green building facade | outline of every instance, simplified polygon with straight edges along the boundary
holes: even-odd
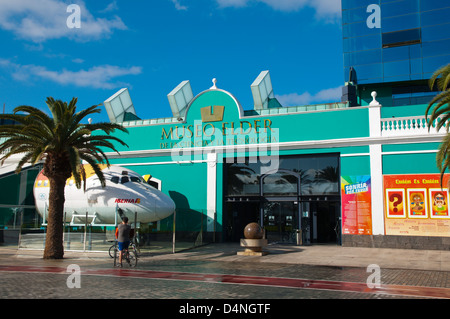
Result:
[[[117,132],[113,134],[127,143],[129,147],[117,146],[120,153],[107,153],[110,162],[152,177],[147,181],[172,198],[176,205],[175,215],[148,225],[138,225],[142,241],[152,244],[159,241],[189,242],[194,245],[210,242],[238,242],[243,236],[243,229],[249,222],[257,222],[264,228],[268,242],[305,245],[324,243],[348,246],[447,249],[450,236],[450,215],[448,203],[447,175],[441,183],[435,159],[439,144],[445,135],[445,127],[438,133],[433,126],[429,131],[424,116],[427,104],[391,107],[388,90],[384,87],[369,94],[360,88],[359,100],[361,105],[353,107],[347,102],[291,107],[281,107],[270,89],[263,92],[261,83],[271,87],[268,71],[262,73],[263,79],[253,86],[254,107],[245,110],[233,94],[214,86],[194,96],[191,92],[189,82],[185,81],[168,95],[174,118],[141,120],[137,116],[127,92],[122,90],[104,103],[111,121],[121,122],[129,133]],[[6,231],[17,227],[14,221],[15,213],[21,212],[21,228],[42,229],[42,221],[32,208],[33,204],[32,186],[39,167],[29,168],[18,175],[6,171],[1,175],[2,197],[2,233],[4,237],[15,233]],[[109,229],[91,231],[109,234]],[[71,228],[70,232],[87,232]]]
[[[444,213],[437,212],[432,198],[441,186],[435,159],[437,148],[445,133],[427,129],[424,114],[427,104],[395,107],[384,107],[380,102],[387,99],[387,95],[361,96],[362,106],[350,107],[347,102],[298,107],[271,107],[277,100],[267,96],[265,104],[257,105],[251,110],[244,110],[236,97],[215,85],[185,102],[176,117],[151,120],[136,120],[122,122],[129,132],[116,134],[130,146],[120,149],[120,154],[108,154],[112,162],[134,170],[142,175],[151,174],[152,179],[159,181],[160,188],[176,202],[177,217],[183,220],[182,226],[177,221],[177,230],[194,231],[200,219],[204,227],[203,238],[212,238],[217,241],[238,241],[243,235],[243,227],[250,222],[257,222],[264,228],[269,242],[294,243],[300,244],[331,243],[356,246],[429,248],[442,249],[450,233],[447,204],[443,209]],[[418,192],[422,195],[423,211],[413,211],[413,195]],[[172,228],[172,221],[160,221],[159,230]],[[403,205],[391,206],[399,199]],[[443,192],[448,200],[448,190],[444,187]]]

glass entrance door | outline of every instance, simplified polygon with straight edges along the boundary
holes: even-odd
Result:
[[[341,229],[340,225],[341,221],[340,216],[340,203],[336,201],[316,201],[314,202],[302,202],[302,223],[303,240],[304,244],[325,244],[330,243],[337,244],[341,244]]]
[[[296,243],[296,231],[299,227],[299,223],[298,219],[299,215],[299,210],[298,203],[293,201],[269,201],[264,203],[263,211],[264,227],[266,233],[266,237],[269,243]]]
[[[226,217],[224,225],[225,225],[225,241],[239,242],[244,236],[244,230],[246,225],[252,222],[260,223],[260,219],[259,202],[241,202],[230,202],[226,204],[227,210],[225,217]]]

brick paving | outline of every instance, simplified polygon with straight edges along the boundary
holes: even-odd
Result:
[[[304,258],[293,262],[293,256],[288,256],[282,253],[271,258],[239,258],[235,256],[235,246],[228,252],[224,252],[224,246],[209,246],[181,254],[157,255],[143,254],[136,269],[125,269],[121,270],[112,268],[113,260],[106,254],[72,253],[66,252],[67,259],[57,261],[46,261],[41,258],[42,251],[19,251],[12,249],[0,249],[0,299],[114,299],[127,298],[138,299],[177,299],[179,304],[184,300],[202,300],[209,299],[232,300],[326,299],[387,299],[420,298],[450,298],[450,272],[446,270],[426,269],[420,265],[411,270],[398,258],[398,268],[381,267],[380,271],[382,290],[364,288],[369,274],[364,261],[360,266],[314,265]],[[68,288],[67,281],[71,274],[65,270],[72,264],[79,265],[81,270],[80,288]],[[293,278],[280,286],[245,283],[246,276],[251,276],[259,280],[268,280],[275,281],[280,278]],[[334,283],[333,289],[315,286],[311,284],[329,284]],[[230,276],[228,281],[215,279],[220,275]],[[306,286],[288,287],[293,281]],[[135,275],[132,277],[123,277],[124,272]],[[35,271],[26,271],[26,267],[33,266]],[[188,274],[193,276],[201,279],[189,280]],[[164,272],[166,277],[154,277]],[[342,290],[336,286],[350,288]],[[383,260],[379,259],[379,263],[383,265]],[[166,278],[170,273],[173,278]],[[375,250],[368,252],[373,254]]]

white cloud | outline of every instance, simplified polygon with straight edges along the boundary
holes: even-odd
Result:
[[[311,4],[316,10],[318,16],[329,16],[340,17],[341,15],[341,0],[311,0]]]
[[[283,11],[296,11],[303,8],[307,5],[309,0],[259,0],[259,1],[264,3],[276,10]]]
[[[81,0],[74,0],[71,2],[79,5],[81,22],[80,28],[69,28],[67,25],[67,19],[72,13],[72,11],[67,12],[68,3],[58,0],[0,0],[0,28],[12,32],[19,38],[39,43],[44,42],[49,39],[68,38],[83,42],[102,38],[110,36],[114,30],[124,30],[128,28],[117,15],[109,19],[103,18],[97,18],[92,15]]]
[[[341,16],[341,0],[216,0],[220,8],[229,7],[244,7],[256,2],[264,3],[275,10],[287,12],[294,11],[298,11],[308,7],[315,9],[317,19],[324,19],[330,22],[334,22]]]
[[[80,58],[75,58],[71,60],[73,61],[71,62],[82,64],[80,63],[84,63],[84,60]]]
[[[315,94],[310,94],[309,92],[305,92],[301,94],[295,93],[286,94],[282,95],[276,95],[276,97],[282,106],[297,106],[314,104],[324,102],[339,102],[341,98],[342,93],[342,89],[339,85],[339,87],[321,90]]]
[[[141,67],[133,66],[128,68],[110,65],[95,66],[87,70],[83,70],[73,71],[64,69],[60,71],[56,71],[50,70],[44,66],[34,65],[22,65],[14,63],[6,59],[0,59],[0,66],[11,70],[12,78],[18,81],[22,81],[33,82],[39,80],[48,80],[63,85],[72,85],[80,87],[86,87],[106,89],[113,89],[127,84],[119,81],[115,81],[116,78],[128,75],[137,75],[143,72]]]
[[[249,0],[216,0],[216,1],[221,8],[230,7],[246,7]]]
[[[115,0],[109,4],[106,8],[98,12],[105,13],[115,11],[119,9],[117,3],[117,1]]]
[[[176,10],[180,11],[184,11],[188,9],[186,6],[181,5],[180,1],[178,0],[171,0],[172,2],[175,6]]]

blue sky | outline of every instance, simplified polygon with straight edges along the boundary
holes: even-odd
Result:
[[[283,106],[314,104],[340,100],[341,91],[340,87],[344,84],[340,0],[77,0],[0,0],[0,105],[6,104],[6,112],[11,112],[15,106],[24,104],[46,109],[45,101],[48,96],[68,101],[73,97],[78,97],[78,108],[82,108],[101,103],[123,87],[128,87],[138,116],[145,119],[173,116],[166,95],[183,80],[190,80],[194,95],[212,86],[212,78],[217,78],[217,86],[234,94],[245,109],[253,109],[253,102],[250,85],[261,71],[269,69],[275,94]],[[66,11],[69,4],[77,4],[80,9],[80,28],[67,27],[67,19],[74,11]],[[94,121],[109,121],[103,105],[102,112]]]

